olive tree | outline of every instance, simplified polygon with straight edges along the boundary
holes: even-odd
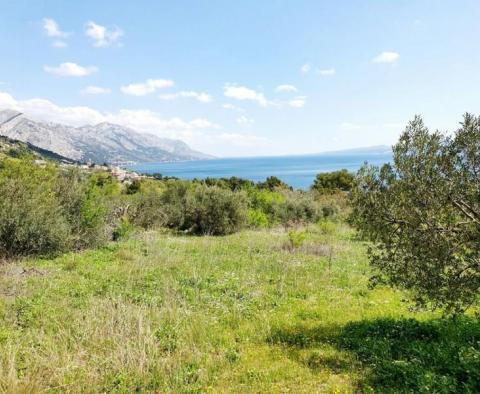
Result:
[[[393,150],[393,163],[378,168],[365,164],[359,171],[355,179],[351,197],[352,207],[352,220],[363,235],[373,241],[369,253],[370,261],[376,272],[373,280],[409,290],[419,305],[444,308],[448,312],[457,312],[465,309],[476,300],[480,287],[480,119],[466,113],[460,127],[451,137],[438,132],[430,133],[419,116],[409,123]]]

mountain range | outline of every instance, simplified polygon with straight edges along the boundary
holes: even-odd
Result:
[[[0,134],[9,138],[25,142],[73,160],[87,162],[117,164],[195,160],[213,158],[206,154],[193,150],[183,141],[158,137],[152,134],[141,133],[127,127],[106,122],[94,125],[88,125],[76,127],[55,123],[34,121],[21,112],[7,109],[0,111]]]

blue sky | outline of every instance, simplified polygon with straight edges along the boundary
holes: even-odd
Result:
[[[182,139],[195,148],[219,156],[238,156],[312,153],[330,150],[393,143],[407,121],[420,113],[432,129],[450,130],[456,127],[464,111],[478,113],[480,98],[480,4],[478,0],[440,1],[428,0],[406,1],[237,1],[48,1],[2,0],[0,10],[0,108],[17,108],[39,119],[76,125],[109,121],[161,136]]]

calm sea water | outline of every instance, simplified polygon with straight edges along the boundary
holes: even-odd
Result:
[[[294,156],[270,157],[228,158],[208,160],[167,163],[149,163],[132,165],[128,167],[135,171],[145,173],[160,173],[165,176],[173,176],[183,179],[203,178],[210,177],[216,178],[236,176],[254,181],[262,181],[272,174],[295,188],[308,189],[318,173],[338,170],[344,168],[355,173],[366,160],[369,164],[378,165],[391,161],[391,154],[384,153],[372,154],[327,154]]]

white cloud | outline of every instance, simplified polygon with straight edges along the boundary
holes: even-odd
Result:
[[[386,123],[382,126],[386,128],[398,129],[400,130],[404,128],[405,126],[405,124],[403,123]]]
[[[229,103],[225,103],[221,106],[225,109],[227,109],[239,112],[243,112],[246,111],[242,108]]]
[[[306,101],[306,97],[304,96],[298,96],[288,102],[288,104],[290,107],[297,108],[301,108],[305,105]]]
[[[67,42],[64,40],[71,34],[66,32],[61,31],[56,21],[50,18],[44,18],[42,22],[42,26],[44,31],[47,36],[56,39],[52,42],[52,46],[58,48],[63,48],[68,46]]]
[[[275,90],[277,92],[297,92],[298,90],[295,86],[288,84],[281,84],[283,85],[278,85]]]
[[[59,40],[55,40],[52,44],[53,47],[58,48],[64,48],[68,46],[68,45],[65,41]]]
[[[107,88],[100,87],[96,86],[88,86],[81,90],[81,92],[82,94],[87,95],[96,95],[107,94],[111,93],[111,89]]]
[[[208,103],[212,101],[212,97],[209,94],[200,92],[190,91],[181,91],[176,93],[170,94],[165,94],[159,95],[159,98],[163,100],[174,100],[180,98],[193,98],[202,103]]]
[[[174,86],[174,82],[170,80],[162,79],[149,79],[144,82],[140,83],[134,83],[121,87],[121,91],[125,94],[137,96],[143,96],[154,92],[159,89],[166,88]]]
[[[265,107],[269,104],[263,93],[258,92],[252,89],[242,86],[228,84],[224,86],[224,96],[238,100],[247,100],[257,102],[261,106]]]
[[[402,130],[406,124],[397,122],[381,123],[369,123],[371,124],[361,123],[344,122],[340,124],[340,129],[345,131],[366,130],[376,130],[380,131],[386,129],[392,129],[398,131]]]
[[[8,109],[19,110],[17,103],[17,101],[9,94],[5,92],[0,92],[0,108],[3,109]]]
[[[94,66],[90,66],[84,67],[72,62],[65,62],[56,67],[48,66],[44,66],[44,71],[51,74],[59,76],[65,76],[80,77],[87,76],[99,70]]]
[[[191,121],[190,120],[190,124],[194,127],[203,129],[208,128],[213,128],[217,129],[220,127],[206,119],[202,118],[198,118]]]
[[[253,135],[249,134],[231,133],[222,133],[217,136],[217,138],[226,142],[230,144],[234,144],[235,146],[246,147],[257,147],[263,145],[268,141],[266,138]]]
[[[394,63],[399,59],[400,55],[396,52],[384,51],[371,60],[373,61],[371,62],[378,63]]]
[[[241,125],[250,125],[254,123],[254,120],[245,116],[242,115],[236,119],[236,122]]]
[[[327,69],[321,69],[317,70],[317,73],[322,76],[329,76],[337,74],[335,68],[329,68]]]
[[[50,18],[44,18],[43,21],[43,28],[46,35],[50,37],[59,38],[65,38],[67,37],[71,34],[66,32],[61,31],[56,21]]]
[[[85,31],[85,35],[91,39],[95,47],[105,47],[110,46],[115,44],[119,45],[118,41],[124,34],[122,30],[118,27],[114,27],[113,30],[109,30],[104,26],[97,24],[92,21],[86,23]]]
[[[340,124],[340,128],[343,130],[349,131],[358,130],[363,128],[363,126],[361,125],[349,122],[344,122]]]
[[[36,98],[25,100],[17,100],[9,94],[4,92],[0,92],[0,109],[12,109],[20,111],[37,120],[48,121],[63,123],[75,126],[80,126],[86,124],[92,124],[104,121],[104,115],[97,111],[87,107],[82,106],[66,107],[60,107],[48,100]]]
[[[311,65],[309,63],[305,63],[307,64],[302,65],[300,69],[301,72],[305,74],[308,73],[311,69]]]

